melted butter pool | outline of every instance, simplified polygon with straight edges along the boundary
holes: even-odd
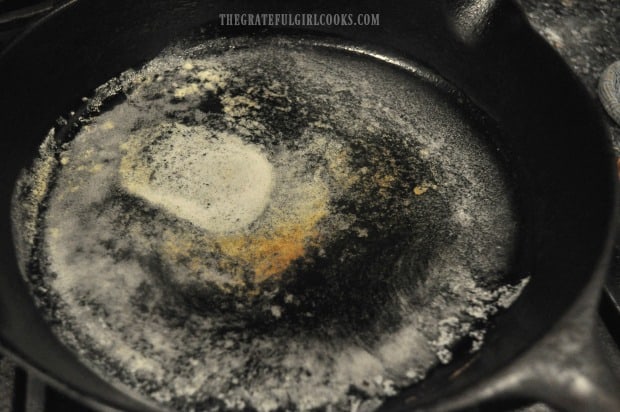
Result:
[[[99,374],[172,409],[261,410],[372,410],[404,387],[420,381],[433,367],[451,361],[453,345],[468,340],[473,352],[481,345],[489,318],[516,298],[526,281],[510,284],[510,263],[517,229],[508,181],[486,131],[457,100],[427,77],[355,52],[297,40],[241,38],[191,42],[172,47],[137,70],[129,70],[97,90],[69,143],[53,130],[42,147],[38,161],[17,183],[13,213],[24,274],[43,313],[54,322],[56,334]]]

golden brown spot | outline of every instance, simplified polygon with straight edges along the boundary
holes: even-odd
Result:
[[[320,209],[297,223],[284,223],[271,232],[266,232],[255,235],[235,236],[223,239],[218,242],[223,253],[240,259],[248,264],[254,270],[254,282],[261,283],[272,278],[276,278],[283,274],[293,261],[304,256],[308,247],[317,243],[319,232],[316,224],[326,213],[325,209]]]
[[[254,287],[270,279],[277,280],[294,261],[305,256],[310,247],[318,246],[320,239],[319,221],[328,215],[326,192],[321,194],[295,211],[272,209],[272,219],[269,224],[250,232],[216,235],[181,232],[167,230],[158,249],[162,260],[185,268],[187,272],[179,280],[183,283],[192,280],[213,283],[226,292],[230,292],[233,286],[243,286],[246,294],[251,297],[260,293],[260,288]],[[248,274],[251,280],[248,285]],[[188,275],[187,281],[182,279]]]
[[[429,189],[427,186],[421,185],[422,186],[418,186],[414,187],[413,191],[415,195],[419,195],[417,196],[424,194]]]
[[[164,240],[159,250],[163,261],[181,265],[190,271],[192,279],[216,283],[223,291],[228,291],[231,286],[241,286],[245,284],[244,277],[248,269],[254,274],[253,282],[259,284],[270,279],[276,279],[283,274],[293,261],[304,256],[308,248],[317,244],[320,234],[317,224],[326,213],[326,209],[321,209],[299,222],[284,224],[271,231],[263,231],[257,234],[212,237],[206,236],[187,236],[181,233],[165,231]],[[206,258],[205,251],[220,251],[216,264]],[[258,289],[246,291],[250,295],[258,293]]]
[[[417,196],[423,195],[425,193],[430,189],[437,189],[437,185],[433,184],[427,182],[423,183],[413,188],[413,193]]]

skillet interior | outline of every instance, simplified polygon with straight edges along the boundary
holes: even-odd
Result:
[[[117,80],[98,90],[92,101],[110,102],[82,121],[74,139],[41,158],[40,172],[19,181],[15,209],[17,249],[36,298],[57,333],[89,363],[162,402],[185,408],[221,393],[229,405],[244,401],[256,406],[282,402],[305,409],[326,404],[377,403],[382,396],[421,379],[436,361],[448,362],[456,339],[467,352],[468,337],[477,348],[489,315],[515,298],[520,288],[507,286],[515,226],[508,181],[486,127],[461,96],[421,67],[393,67],[325,39],[262,37],[207,40],[200,36],[163,53],[139,71],[120,75],[123,92],[107,97]],[[72,138],[57,132],[45,146]],[[226,188],[252,181],[250,191]],[[230,174],[230,166],[241,179],[219,181]],[[32,201],[46,184],[46,199]],[[46,164],[55,164],[48,182]]]
[[[583,287],[590,282],[605,242],[612,203],[610,161],[604,134],[594,112],[583,104],[587,97],[560,60],[524,24],[509,2],[504,3],[500,22],[492,22],[493,36],[481,36],[476,44],[466,44],[448,28],[444,7],[433,2],[422,2],[395,10],[381,10],[382,26],[379,32],[368,29],[338,34],[394,50],[422,61],[462,88],[474,101],[502,125],[510,162],[519,177],[521,197],[518,201],[526,233],[518,259],[519,269],[533,274],[533,282],[512,309],[501,318],[480,355],[477,366],[466,371],[454,386],[455,390],[498,368],[535,341],[567,309]],[[194,5],[188,2],[172,7],[165,2],[126,6],[121,13],[108,2],[87,7],[78,5],[57,16],[56,23],[72,28],[64,31],[51,20],[43,24],[2,57],[3,88],[11,98],[0,115],[9,139],[3,140],[4,182],[13,182],[18,171],[28,162],[39,143],[37,137],[43,135],[58,113],[71,108],[84,90],[92,89],[127,66],[151,56],[172,39],[179,27],[188,25],[187,11]],[[86,393],[95,391],[83,369],[66,367],[72,356],[63,351],[48,333],[30,303],[24,286],[18,276],[2,276],[2,342],[29,362]],[[2,263],[4,274],[16,274],[8,213],[11,184],[3,186],[3,248],[7,253]],[[445,377],[458,363],[424,383],[426,393],[431,394],[445,384]],[[211,9],[204,5],[190,16],[197,24],[207,21]],[[98,388],[100,398],[124,402],[115,395]],[[109,29],[94,34],[90,29],[96,22]],[[165,7],[169,14],[152,17]],[[29,85],[28,89],[14,79],[24,79]],[[554,304],[549,304],[548,295],[555,296]],[[226,11],[232,12],[235,5],[228,5]],[[105,33],[105,45],[101,40],[101,33]],[[25,329],[24,324],[38,326]]]

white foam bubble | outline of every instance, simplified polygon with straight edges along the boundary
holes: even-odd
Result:
[[[164,209],[181,218],[186,219],[210,232],[219,233],[234,232],[246,227],[256,220],[264,211],[269,203],[274,179],[272,165],[258,146],[244,143],[240,138],[228,133],[219,133],[214,136],[201,126],[188,127],[181,124],[171,124],[158,127],[145,133],[167,133],[165,140],[154,143],[141,137],[132,150],[144,149],[140,145],[149,144],[149,159],[140,159],[139,154],[131,151],[125,156],[121,165],[121,183],[130,192]],[[130,141],[127,146],[133,146]]]

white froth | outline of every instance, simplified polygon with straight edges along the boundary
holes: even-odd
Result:
[[[273,167],[258,146],[246,144],[238,137],[228,133],[219,133],[214,137],[202,126],[187,127],[178,123],[149,132],[156,133],[164,130],[168,132],[166,140],[152,144],[149,159],[139,158],[137,153],[130,151],[123,160],[121,167],[121,182],[129,192],[154,204],[213,233],[232,232],[246,227],[258,218],[268,205],[273,183]]]

